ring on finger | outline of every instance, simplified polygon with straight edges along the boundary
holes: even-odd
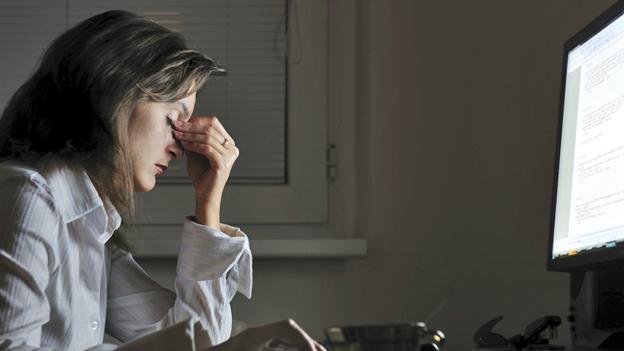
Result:
[[[225,147],[226,143],[228,145],[234,145],[236,144],[232,141],[234,140],[230,140],[226,138],[225,139],[223,143],[221,143],[221,146]]]

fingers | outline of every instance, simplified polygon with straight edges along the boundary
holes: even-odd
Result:
[[[216,117],[214,118],[215,124],[216,125],[214,125],[221,134],[228,140],[232,141],[233,145],[234,144],[234,140],[233,139],[225,129],[218,119]]]
[[[216,131],[211,129],[207,132],[210,134],[196,133],[192,133],[182,132],[175,130],[173,131],[175,138],[181,142],[185,146],[190,145],[198,147],[202,147],[205,145],[209,145],[219,153],[223,154],[227,151],[224,145],[222,145],[224,140],[221,139],[221,135],[217,135]]]
[[[226,156],[234,159],[238,157],[239,152],[233,139],[221,124],[216,117],[193,117],[190,122],[176,121],[175,128],[173,131],[174,137],[179,141],[183,148],[198,153],[208,156],[214,156],[215,160],[220,155]]]
[[[176,129],[183,132],[195,134],[207,134],[214,135],[221,145],[226,140],[235,145],[233,138],[228,133],[220,122],[216,117],[193,117],[189,122],[177,121],[175,125]]]
[[[319,343],[315,340],[313,340],[315,347],[314,351],[327,351],[324,346]]]
[[[184,149],[203,155],[209,156],[210,155],[218,155],[220,154],[215,148],[210,145],[198,143],[188,142],[184,141],[180,141]]]
[[[313,339],[292,319],[287,320],[282,322],[281,326],[286,334],[287,334],[286,339],[290,339],[293,344],[300,350],[313,351],[326,351],[325,348]]]
[[[213,116],[210,119],[214,128],[216,128],[219,133],[228,140],[232,141],[233,143],[233,139],[225,129],[217,117]]]
[[[312,338],[292,319],[288,319],[283,321],[277,322],[262,326],[247,329],[245,333],[247,344],[250,350],[275,351],[283,349],[284,346],[290,347],[294,347],[299,351],[327,351],[323,346]]]

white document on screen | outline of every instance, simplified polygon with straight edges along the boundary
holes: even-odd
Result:
[[[570,197],[569,238],[585,237],[585,242],[603,243],[621,240],[624,236],[624,180],[624,32],[617,39],[611,41],[586,57],[580,68],[580,84],[578,94],[578,120],[576,124],[576,134],[571,192]]]

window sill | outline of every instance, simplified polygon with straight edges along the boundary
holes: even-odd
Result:
[[[317,259],[325,259],[329,258],[334,259],[362,258],[367,256],[367,239],[250,239],[250,246],[254,259],[279,259],[288,258]],[[133,242],[134,256],[138,258],[177,257],[179,246],[179,240],[167,239],[161,240],[137,240]]]

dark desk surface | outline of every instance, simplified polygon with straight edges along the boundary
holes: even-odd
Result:
[[[562,351],[624,351],[624,349],[599,349],[587,347],[579,346],[574,347],[570,346],[566,346],[565,350],[559,350]],[[500,348],[496,349],[473,349],[473,351],[515,351],[515,349],[509,349]],[[537,349],[540,350],[542,349]]]

